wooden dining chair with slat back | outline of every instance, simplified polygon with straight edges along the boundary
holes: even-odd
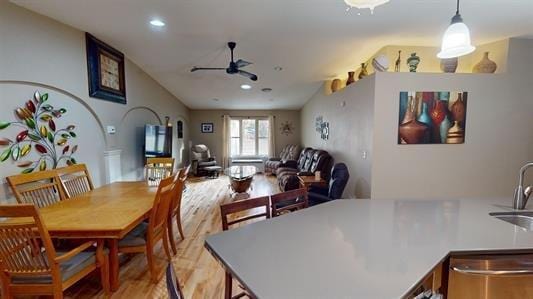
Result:
[[[53,295],[54,299],[63,298],[63,291],[98,268],[100,269],[101,283],[106,295],[110,296],[108,261],[107,255],[104,251],[103,242],[97,241],[96,253],[93,249],[94,241],[87,241],[81,245],[67,252],[56,252],[49,234],[41,219],[38,209],[32,204],[0,205],[0,217],[5,218],[5,221],[0,222],[0,280],[2,284],[2,298],[10,299],[17,295]]]
[[[76,164],[62,168],[56,170],[65,194],[67,198],[72,198],[79,195],[90,191],[94,189],[91,177],[85,164]]]
[[[272,210],[271,214],[273,218],[281,215],[287,213],[306,208],[308,207],[308,194],[306,188],[302,188],[280,193],[271,196],[271,206]]]
[[[10,176],[6,178],[13,193],[19,203],[27,203],[34,204],[40,208],[53,204],[65,199],[64,193],[56,171],[54,170],[48,170],[46,171],[41,171],[33,173]]]
[[[147,158],[145,169],[145,178],[149,184],[153,186],[157,186],[161,180],[170,176],[173,174],[174,168],[175,159],[170,157],[153,157],[151,158]]]
[[[181,205],[185,183],[189,172],[190,166],[183,168],[181,168],[175,176],[174,183],[174,187],[171,205],[169,211],[169,216],[167,220],[167,230],[172,251],[175,254],[177,254],[177,249],[176,244],[174,239],[173,220],[175,216],[179,233],[182,239],[186,238],[185,237],[182,226],[181,219]]]
[[[118,242],[119,252],[124,253],[145,253],[147,258],[149,270],[153,281],[157,282],[158,273],[155,266],[153,253],[155,245],[161,240],[163,240],[163,247],[168,260],[171,259],[167,229],[167,222],[172,196],[174,176],[162,179],[158,187],[150,214],[148,223],[142,222]]]
[[[232,202],[220,205],[222,224],[222,228],[224,231],[228,230],[231,225],[233,225],[250,220],[263,217],[270,218],[270,200],[268,196],[262,196],[264,197],[259,197]],[[225,278],[225,299],[231,299],[240,298],[247,295],[246,292],[242,292],[232,297],[232,283],[233,279],[231,273],[226,271]],[[263,208],[266,210],[262,213],[248,214],[243,216],[237,215],[238,218],[234,217],[228,217],[233,214],[240,214],[252,210]]]

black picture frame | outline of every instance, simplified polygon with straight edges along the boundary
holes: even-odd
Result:
[[[204,133],[213,133],[214,131],[214,124],[212,123],[201,123],[201,132]]]
[[[88,75],[89,95],[91,97],[109,101],[122,104],[127,104],[126,95],[124,57],[123,53],[117,50],[88,33],[86,33],[86,42],[87,64]],[[101,64],[100,59],[101,55],[105,56],[117,62],[118,63],[119,81],[119,90],[101,85]]]
[[[178,139],[182,139],[183,137],[183,121],[179,120],[178,122],[177,120],[177,137]]]

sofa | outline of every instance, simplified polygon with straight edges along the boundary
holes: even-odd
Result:
[[[333,160],[327,151],[309,148],[305,148],[301,151],[297,161],[289,161],[280,165],[276,172],[279,188],[283,192],[299,188],[299,184],[298,175],[314,175],[315,171],[320,171],[323,179],[329,182],[330,171]]]
[[[329,182],[328,186],[324,187],[315,186],[311,186],[309,190],[308,195],[309,206],[313,206],[333,200],[340,199],[348,182],[350,175],[347,167],[345,163],[336,163],[332,168]]]
[[[198,144],[191,147],[192,161],[192,167],[193,171],[196,176],[203,176],[208,175],[208,173],[204,167],[216,166],[217,164],[215,157],[211,155],[209,148],[205,145],[201,144]]]
[[[265,173],[275,175],[278,168],[284,163],[288,161],[295,161],[298,159],[298,155],[300,151],[300,146],[298,145],[288,144],[290,145],[285,146],[280,153],[279,157],[272,157],[265,161]]]

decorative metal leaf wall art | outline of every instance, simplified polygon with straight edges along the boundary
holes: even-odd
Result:
[[[68,111],[64,108],[56,109],[48,103],[48,93],[40,94],[37,90],[31,99],[26,102],[23,107],[19,107],[15,109],[15,115],[17,120],[10,122],[0,121],[0,131],[10,127],[16,127],[21,129],[13,140],[8,138],[0,138],[0,145],[3,149],[0,150],[0,163],[11,159],[18,167],[23,168],[22,173],[30,173],[36,170],[56,169],[63,162],[69,165],[76,164],[76,160],[73,156],[78,149],[77,145],[70,146],[69,143],[72,139],[77,137],[74,125],[70,125],[60,130],[56,125],[56,120]],[[34,161],[24,159],[33,149],[39,156],[38,160]]]

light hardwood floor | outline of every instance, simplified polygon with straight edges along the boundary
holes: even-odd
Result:
[[[223,298],[224,283],[224,272],[221,267],[204,247],[204,240],[207,235],[222,231],[219,204],[239,199],[230,197],[229,182],[227,177],[223,176],[217,179],[203,179],[191,178],[187,184],[188,188],[184,195],[182,206],[182,220],[186,239],[181,241],[175,228],[178,253],[172,258],[172,262],[179,278],[186,298]],[[113,294],[112,298],[167,298],[166,288],[163,272],[157,284],[151,282],[144,254],[138,254],[120,266],[120,277],[121,285],[119,290]],[[93,277],[83,280],[66,291],[65,298],[103,298],[98,277]],[[279,192],[275,178],[270,176],[256,175],[250,193],[251,197],[274,194]],[[163,269],[166,264],[166,260],[163,250],[159,247],[156,252],[159,269]],[[236,283],[233,290],[237,290]]]

